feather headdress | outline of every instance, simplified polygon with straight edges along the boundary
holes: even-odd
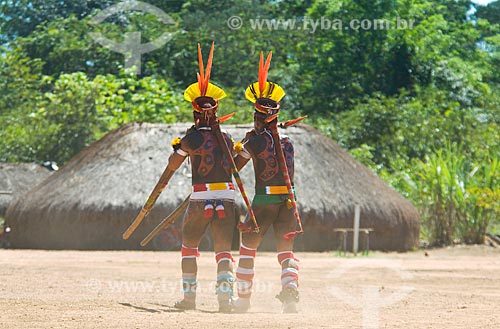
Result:
[[[245,94],[246,98],[250,101],[256,105],[256,109],[261,112],[267,113],[265,106],[258,106],[259,100],[264,99],[271,100],[275,102],[279,105],[280,100],[284,97],[285,93],[281,87],[275,83],[267,81],[268,73],[272,56],[272,50],[268,55],[265,62],[263,52],[261,52],[260,57],[259,69],[258,76],[258,81],[254,83],[247,87]]]
[[[184,92],[184,99],[191,102],[194,108],[198,113],[211,108],[202,108],[200,103],[208,98],[213,100],[215,105],[212,108],[217,106],[219,100],[226,96],[225,92],[220,88],[214,85],[209,82],[211,72],[214,47],[214,43],[212,43],[206,68],[204,71],[204,67],[200,44],[198,42],[198,53],[199,71],[197,74],[197,82],[190,85]]]

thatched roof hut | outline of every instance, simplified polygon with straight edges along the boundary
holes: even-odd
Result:
[[[153,211],[129,240],[122,240],[121,235],[139,211],[166,165],[171,150],[170,141],[177,136],[183,136],[189,124],[129,124],[108,134],[82,151],[67,163],[64,167],[11,206],[8,210],[7,217],[12,228],[11,239],[13,247],[30,248],[118,249],[139,248],[138,243],[164,216],[172,211],[190,192],[190,168],[187,160],[179,169],[159,199]],[[296,159],[295,183],[300,211],[306,233],[298,238],[296,244],[298,250],[324,250],[337,248],[338,241],[332,229],[340,227],[352,227],[355,204],[361,205],[361,226],[375,229],[370,235],[370,246],[375,249],[392,250],[410,250],[418,244],[419,232],[419,217],[417,211],[410,203],[375,176],[372,172],[356,161],[335,143],[308,125],[287,128],[285,133],[291,137],[295,145]],[[241,173],[249,194],[253,195],[253,170],[251,162]],[[251,125],[224,125],[236,140],[242,138]],[[239,214],[245,214],[243,202],[238,198]]]
[[[23,194],[36,185],[51,174],[51,171],[35,163],[20,163],[16,164],[6,163],[0,163],[0,217],[4,216],[8,206],[14,199]]]

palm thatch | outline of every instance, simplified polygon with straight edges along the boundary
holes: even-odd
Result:
[[[129,124],[110,133],[78,154],[61,169],[9,207],[7,217],[12,228],[11,239],[13,247],[27,248],[130,249],[140,248],[138,243],[164,216],[172,211],[190,193],[190,168],[187,160],[178,170],[157,202],[155,208],[129,240],[122,240],[121,235],[139,211],[162,172],[171,151],[170,142],[173,138],[183,135],[189,124]],[[297,238],[296,245],[298,250],[324,250],[337,248],[338,241],[332,229],[340,227],[352,227],[355,204],[361,205],[361,227],[369,227],[375,230],[370,236],[370,246],[375,249],[402,251],[412,249],[418,244],[419,230],[419,217],[417,211],[410,203],[384,183],[368,169],[356,161],[335,143],[308,125],[298,125],[283,132],[292,138],[295,146],[296,160],[295,182],[299,208],[306,233]],[[251,163],[241,172],[249,197],[253,195],[253,169]],[[250,125],[225,125],[225,129],[237,140],[244,136]],[[244,215],[245,209],[243,202],[238,197],[238,213]],[[272,242],[267,241],[263,247],[272,249]]]
[[[39,165],[34,163],[21,163],[17,164],[5,163],[0,163],[0,217],[4,216],[8,206],[14,199],[23,194],[36,185],[51,174],[52,172]]]

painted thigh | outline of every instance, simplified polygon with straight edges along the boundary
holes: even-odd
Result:
[[[188,207],[187,212],[184,219],[182,230],[182,240],[185,247],[193,248],[197,248],[200,242],[202,237],[206,230],[209,223],[209,220],[204,217],[204,212],[205,202],[196,200],[196,201],[191,200]]]
[[[276,220],[274,221],[273,225],[275,236],[276,247],[278,252],[283,251],[289,251],[293,250],[293,240],[289,241],[284,238],[284,234],[295,231],[296,223],[296,219],[292,209],[288,209],[285,205],[280,205],[279,213]]]
[[[260,229],[258,233],[252,232],[247,232],[242,234],[242,242],[245,246],[253,249],[257,249],[263,237],[269,228],[275,220],[279,213],[279,204],[270,204],[266,205],[260,205],[252,206],[256,218]],[[247,215],[247,220],[249,220]]]
[[[219,219],[215,213],[213,220],[212,218],[211,223],[211,229],[214,242],[214,249],[215,253],[231,250],[231,247],[234,229],[236,225],[235,218],[235,207],[233,201],[225,201],[224,199],[223,204],[224,204],[225,218]]]

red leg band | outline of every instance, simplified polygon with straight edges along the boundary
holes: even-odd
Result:
[[[182,245],[181,254],[183,258],[193,258],[200,257],[200,252],[199,254],[198,248],[190,248],[183,246]]]
[[[231,261],[234,262],[234,260],[230,252],[226,251],[222,251],[224,252],[220,252],[215,255],[216,261],[218,263],[222,260],[226,260],[226,259]]]

